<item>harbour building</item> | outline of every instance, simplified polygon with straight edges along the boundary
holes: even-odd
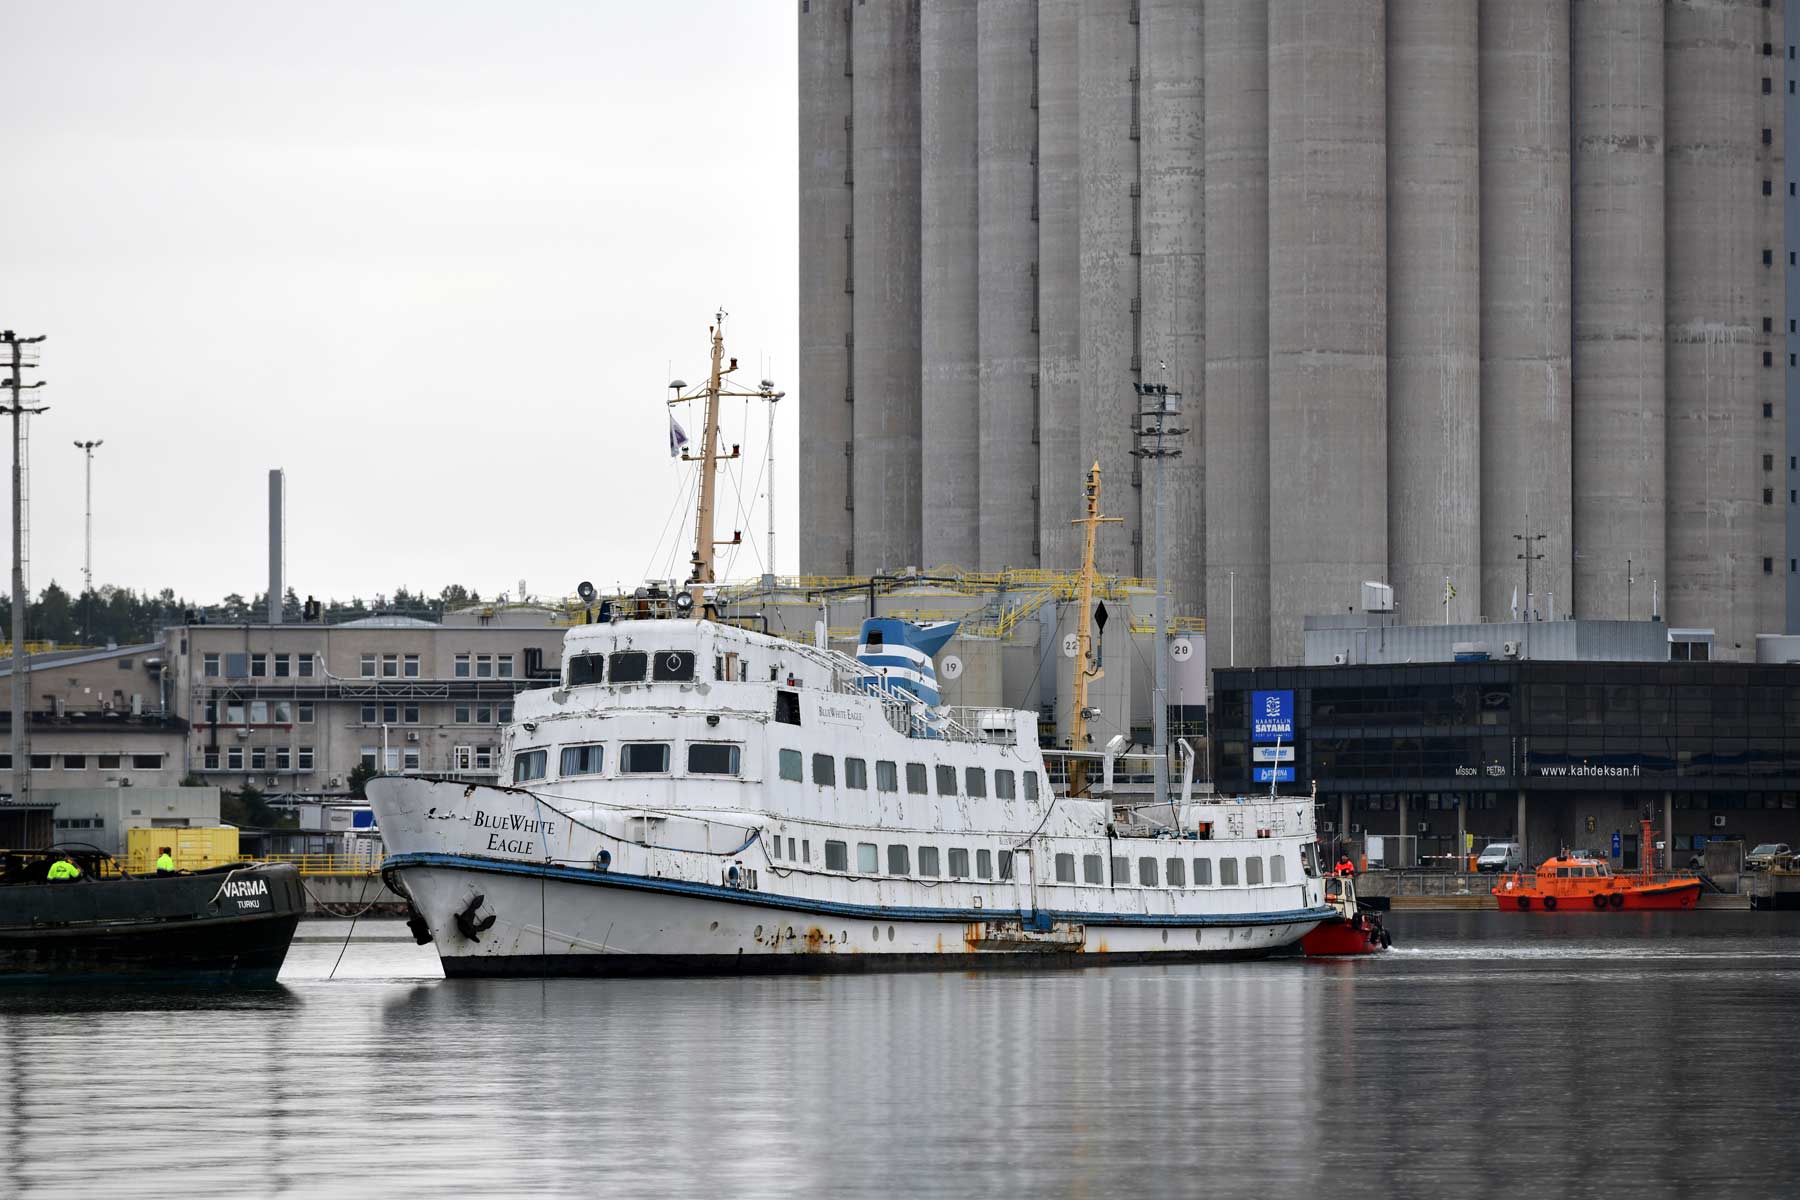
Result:
[[[833,576],[949,564],[975,570],[1072,568],[1077,480],[1097,457],[1127,524],[1102,551],[1103,570],[1151,575],[1150,474],[1133,455],[1134,384],[1166,384],[1185,396],[1181,457],[1166,463],[1171,576],[1176,610],[1235,622],[1239,664],[1298,664],[1307,615],[1351,609],[1362,580],[1391,583],[1401,613],[1467,623],[1541,614],[1714,629],[1719,658],[1750,660],[1757,634],[1796,628],[1795,342],[1793,195],[1785,108],[1795,103],[1789,0],[798,0],[801,569]]]

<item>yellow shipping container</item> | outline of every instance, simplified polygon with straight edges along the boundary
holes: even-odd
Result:
[[[232,827],[133,827],[128,830],[128,870],[134,874],[154,871],[160,847],[170,846],[177,870],[197,870],[240,861],[238,828]]]

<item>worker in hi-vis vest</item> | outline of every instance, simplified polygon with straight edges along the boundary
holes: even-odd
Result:
[[[160,850],[159,856],[156,862],[156,871],[158,875],[171,875],[175,873],[175,868],[170,846],[162,846]]]
[[[80,878],[82,872],[69,856],[64,855],[49,867],[47,878],[50,882],[72,881]]]

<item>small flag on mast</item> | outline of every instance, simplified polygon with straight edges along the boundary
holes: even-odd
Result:
[[[681,455],[689,443],[689,437],[670,413],[669,440],[670,456],[673,458]]]

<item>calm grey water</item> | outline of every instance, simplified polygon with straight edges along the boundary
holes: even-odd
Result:
[[[618,982],[443,981],[431,953],[392,939],[399,927],[362,923],[336,974],[337,941],[297,942],[278,990],[266,993],[0,993],[0,1195],[765,1196],[1299,1196],[1774,1196],[1800,1179],[1800,914],[1706,913],[1640,915],[1400,914],[1389,919],[1399,947],[1381,960],[1107,969],[1027,975],[954,974],[815,979]],[[308,939],[341,936],[342,922],[302,925]]]

